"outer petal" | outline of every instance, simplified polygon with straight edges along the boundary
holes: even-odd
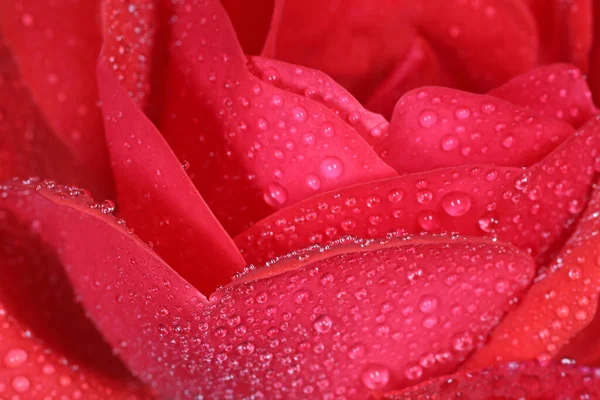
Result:
[[[600,67],[600,24],[594,22],[594,36],[593,45],[591,49],[589,57],[590,67],[590,71],[598,71]],[[589,78],[590,86],[595,96],[596,100],[600,99],[600,79],[600,74],[592,73]],[[593,6],[593,21],[600,21],[600,5],[596,3]]]
[[[159,339],[163,334],[176,327],[168,322],[182,310],[191,311],[208,301],[172,270],[120,222],[80,191],[51,184],[39,184],[35,183],[3,187],[0,197],[0,210],[18,224],[33,230],[28,232],[52,251],[52,266],[62,266],[53,274],[66,274],[73,286],[76,297],[82,304],[87,316],[92,319],[114,350],[141,379],[155,386],[162,386],[174,372],[170,366],[157,372],[156,382],[149,376],[141,373],[142,365],[151,366],[162,356],[148,348],[141,354],[139,346],[148,344],[148,338],[155,338],[168,348],[172,345]],[[94,329],[88,329],[85,334],[68,343],[68,348],[74,348],[79,344],[85,349],[89,340],[94,340]],[[68,331],[78,321],[66,319],[70,322],[41,326],[53,332]],[[188,368],[182,361],[175,366],[175,371]],[[178,329],[190,330],[181,323]],[[39,309],[31,316],[39,318]],[[100,365],[99,360],[93,359],[94,364]],[[101,351],[92,346],[91,351]],[[116,327],[119,336],[114,335]],[[192,319],[186,319],[191,325]]]
[[[3,278],[0,283],[0,397],[7,399],[81,398],[88,399],[134,399],[147,398],[140,384],[133,379],[118,360],[111,354],[111,350],[87,318],[84,310],[78,302],[63,268],[68,265],[61,260],[60,250],[39,237],[40,232],[51,230],[52,223],[46,219],[60,220],[62,214],[56,213],[50,201],[37,194],[31,185],[24,185],[14,182],[14,186],[0,186],[0,268]],[[28,205],[14,203],[38,196],[39,214],[22,215]],[[96,282],[88,281],[87,286],[90,291],[105,290],[95,286]],[[104,240],[99,232],[87,232],[99,241]],[[78,190],[71,189],[71,195],[77,196]],[[69,196],[69,191],[65,188],[62,195]],[[94,253],[90,247],[82,252]],[[98,254],[99,259],[107,254]],[[63,232],[56,232],[58,237]]]
[[[173,5],[172,41],[164,115],[159,127],[179,158],[190,162],[190,176],[213,211],[230,233],[237,233],[250,223],[268,215],[271,211],[319,192],[395,175],[394,171],[382,161],[354,129],[336,116],[334,112],[314,101],[276,88],[259,80],[250,73],[228,18],[217,0],[200,3],[187,0]]]
[[[101,95],[106,122],[106,129],[119,201],[122,206],[118,215],[123,216],[142,238],[150,241],[155,251],[189,282],[205,293],[211,293],[217,286],[227,284],[233,275],[242,270],[245,263],[234,243],[219,223],[195,188],[179,162],[161,135],[123,89],[106,63],[100,62],[98,69]]]
[[[594,398],[600,394],[600,371],[595,369],[565,365],[554,365],[544,366],[533,363],[520,363],[513,362],[477,371],[459,373],[445,377],[435,379],[399,392],[385,394],[383,400],[413,400],[461,398],[466,400],[487,399],[503,399],[508,400],[529,399],[534,400],[557,399],[579,399]]]
[[[574,233],[553,263],[539,272],[535,283],[529,290],[521,305],[507,316],[493,333],[490,342],[469,360],[467,367],[482,367],[498,361],[513,360],[524,360],[536,358],[545,361],[556,354],[568,341],[591,322],[596,312],[600,287],[600,270],[598,266],[600,254],[600,238],[598,234],[600,227],[600,190],[597,189]]]
[[[0,180],[8,179],[14,176],[52,176],[62,179],[66,182],[74,183],[78,181],[73,158],[67,148],[54,135],[36,106],[23,82],[12,57],[0,35]]]
[[[555,64],[537,68],[516,77],[503,85],[491,90],[488,94],[527,108],[541,115],[560,119],[578,128],[591,118],[598,110],[592,100],[592,96],[583,74],[576,68],[567,64]]]
[[[387,162],[400,173],[420,172],[442,167],[470,164],[488,164],[520,167],[530,165],[539,160],[575,131],[567,124],[553,118],[539,117],[536,113],[490,96],[473,94],[445,88],[425,87],[407,93],[399,101],[394,110],[389,134],[376,148]]]
[[[276,257],[315,244],[323,245],[346,235],[374,238],[382,238],[388,235],[416,234],[423,232],[459,232],[464,235],[485,235],[478,221],[489,213],[488,206],[494,202],[499,186],[512,184],[521,170],[514,168],[474,167],[458,167],[376,181],[318,195],[269,216],[235,238],[236,243],[249,263],[259,265]]]
[[[372,146],[388,134],[389,123],[383,116],[368,111],[348,92],[335,81],[324,73],[320,71],[262,57],[251,57],[250,62],[256,75],[263,79],[280,88],[309,98],[327,106],[350,125]]]
[[[151,383],[166,398],[193,398],[198,395],[216,399],[230,396],[299,397],[321,393],[325,395],[342,392],[351,397],[364,396],[369,390],[400,387],[435,374],[452,370],[478,344],[501,317],[511,301],[528,285],[535,269],[531,258],[512,247],[482,240],[416,239],[385,243],[342,243],[326,252],[303,254],[300,261],[293,258],[245,277],[212,295],[210,303],[157,258],[134,237],[101,214],[42,189],[34,193],[9,193],[4,203],[21,219],[36,218],[42,225],[41,238],[57,249],[78,295],[89,314],[108,341],[119,350],[119,355],[141,380]],[[93,251],[86,244],[97,235],[102,235],[103,240],[95,241]]]
[[[80,164],[78,168],[87,172],[89,183],[106,195],[109,186],[110,176],[100,114],[97,108],[97,95],[94,68],[100,47],[99,4],[97,0],[60,0],[52,1],[25,0],[17,2],[7,1],[0,2],[0,28],[16,60],[23,78],[31,92],[34,100],[54,133],[60,138]]]

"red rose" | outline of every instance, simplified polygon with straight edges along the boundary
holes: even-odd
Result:
[[[600,91],[599,44],[594,42],[592,15],[599,10],[591,1],[479,0],[427,1],[302,1],[132,0],[23,0],[0,3],[0,176],[5,182],[0,189],[0,399],[194,399],[533,398],[592,398],[600,393],[600,356],[596,312],[600,282],[600,191],[595,185],[600,166],[600,119],[584,74],[589,73],[593,91]]]

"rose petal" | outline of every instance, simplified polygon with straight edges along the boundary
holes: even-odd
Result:
[[[178,327],[170,324],[181,309],[191,312],[201,305],[207,303],[205,297],[189,285],[114,217],[102,211],[92,200],[79,190],[35,182],[2,187],[0,209],[22,226],[30,228],[29,235],[37,236],[39,241],[52,251],[54,264],[63,268],[56,273],[65,273],[73,286],[74,294],[96,326],[117,354],[140,379],[162,389],[170,382],[178,381],[171,376],[189,367],[187,363],[179,362],[173,367],[164,367],[160,360],[164,357],[152,351],[165,347],[161,351],[180,347],[160,338],[172,329],[184,329],[189,333],[193,319],[186,319],[187,327],[182,322]],[[71,341],[61,342],[64,347],[76,349],[80,346],[84,348],[94,339],[95,330],[91,330]],[[76,331],[71,333],[68,329],[75,329],[76,320],[67,319],[69,323],[42,325],[46,331],[76,335]],[[161,370],[155,376],[147,374],[158,363]],[[98,367],[102,365],[100,360],[90,359]],[[29,315],[39,318],[40,309]],[[140,347],[149,345],[158,347],[144,347],[144,353],[140,353]],[[101,351],[92,347],[89,351]]]
[[[0,181],[17,176],[27,177],[32,176],[55,177],[71,183],[78,183],[78,176],[73,157],[65,147],[54,135],[43,118],[22,81],[15,63],[1,36],[0,37],[0,164]]]
[[[61,260],[60,249],[39,238],[40,232],[52,229],[52,222],[62,221],[57,226],[64,222],[48,200],[39,195],[29,186],[13,182],[13,186],[0,186],[0,262],[3,278],[0,282],[0,397],[8,399],[83,398],[88,399],[133,399],[150,398],[144,392],[141,384],[135,380],[112,354],[109,347],[89,320],[76,297],[64,271],[66,264]],[[42,214],[39,220],[36,214],[23,215],[31,205],[15,204],[37,196],[38,213]],[[88,281],[87,289],[93,291],[106,289],[95,286],[96,282]],[[89,254],[91,248],[80,250]],[[96,240],[103,240],[100,232]],[[58,238],[62,232],[55,231]]]
[[[590,71],[598,71],[600,67],[600,24],[596,23],[593,24],[594,30],[594,36],[593,45],[590,52],[589,57]],[[600,74],[592,73],[589,77],[589,84],[597,101],[600,97]],[[600,6],[597,4],[593,4],[593,21],[600,21]]]
[[[438,87],[424,87],[407,93],[400,99],[395,108],[388,136],[377,146],[377,150],[383,155],[386,161],[400,173],[420,172],[442,167],[470,164],[480,164],[484,163],[518,167],[533,164],[547,154],[573,132],[573,128],[567,124],[552,118],[540,117],[536,113],[490,96],[472,94],[451,89]]]
[[[443,0],[428,2],[427,6],[411,1],[394,2],[382,0],[370,2],[352,1],[348,2],[279,0],[275,9],[274,21],[263,52],[265,56],[322,70],[351,91],[360,100],[365,100],[374,88],[399,65],[405,64],[417,31],[429,40],[438,55],[460,80],[460,87],[476,90],[485,90],[500,84],[517,74],[527,71],[536,63],[538,46],[535,22],[530,12],[520,0],[487,0],[474,2],[450,2]],[[439,82],[426,82],[433,85]]]
[[[328,107],[351,126],[372,146],[388,134],[389,123],[380,115],[368,111],[348,92],[335,81],[321,71],[286,63],[276,60],[256,56],[249,58],[254,73],[260,78],[281,89],[307,97]]]
[[[594,317],[598,301],[598,293],[600,286],[600,271],[598,264],[600,253],[600,238],[598,234],[600,227],[600,190],[596,190],[575,231],[552,264],[538,272],[535,282],[529,290],[518,308],[507,315],[492,335],[488,344],[474,355],[468,362],[467,367],[482,367],[498,361],[513,360],[524,360],[536,358],[545,361],[556,354],[572,337],[588,325]]]
[[[348,234],[366,237],[383,237],[389,234],[415,234],[423,231],[442,232],[458,232],[464,235],[493,236],[527,250],[542,264],[557,251],[572,230],[573,226],[587,201],[600,147],[600,121],[596,118],[540,162],[521,172],[513,168],[475,167],[456,167],[373,182],[319,195],[284,209],[266,218],[234,239],[249,263],[259,264],[272,258],[315,243],[322,244]],[[470,208],[461,207],[462,192],[469,196]],[[448,210],[460,217],[452,217]]]
[[[557,62],[566,62],[574,64],[579,68],[587,72],[588,56],[592,43],[593,36],[592,29],[592,0],[576,0],[568,2],[557,0],[552,1],[542,0],[526,0],[537,22],[540,41],[540,64],[547,64]]]
[[[98,1],[75,1],[59,0],[50,2],[35,0],[23,0],[18,2],[0,2],[0,24],[4,37],[16,60],[22,77],[28,87],[37,106],[55,135],[60,138],[80,164],[78,168],[87,172],[91,188],[103,195],[110,194],[110,174],[102,129],[101,117],[97,107],[97,93],[94,69],[100,46],[99,11]]]
[[[481,230],[479,219],[488,214],[487,206],[493,203],[498,191],[498,186],[511,184],[520,171],[512,168],[476,167],[469,166],[433,171],[372,182],[318,195],[269,216],[235,238],[235,242],[248,262],[259,265],[276,257],[313,244],[323,244],[347,235],[369,238],[382,238],[389,234],[416,234],[422,232],[459,232],[464,235],[482,235],[487,233]]]
[[[120,206],[119,215],[124,217],[142,238],[151,242],[155,251],[189,282],[205,293],[210,293],[218,286],[227,284],[232,276],[243,269],[245,262],[232,240],[219,223],[193,185],[182,166],[160,134],[128,95],[106,63],[100,62],[98,68],[99,84],[106,124],[106,132]]]
[[[255,0],[251,2],[235,0],[220,0],[223,6],[227,12],[236,32],[241,45],[245,53],[255,55],[260,54],[264,44],[270,27],[275,0]]]
[[[600,316],[597,312],[598,308],[596,305],[596,313],[592,321],[569,341],[559,352],[556,358],[566,358],[574,360],[579,364],[583,365],[596,366],[600,365],[600,342],[598,339],[598,334],[600,327]]]
[[[593,103],[590,90],[584,77],[578,69],[566,64],[554,64],[537,68],[516,77],[503,85],[492,90],[488,94],[527,108],[541,115],[560,119],[578,128],[599,111]]]
[[[566,365],[556,365],[542,366],[532,362],[528,363],[520,363],[512,362],[477,371],[463,372],[448,376],[435,379],[399,392],[385,394],[383,400],[418,400],[443,398],[480,399],[504,399],[509,400],[526,399],[533,400],[556,399],[594,398],[600,394],[600,371],[588,368]]]
[[[452,87],[457,85],[455,81],[444,70],[433,49],[426,40],[420,37],[416,37],[409,51],[405,57],[402,63],[397,64],[393,71],[389,74],[385,80],[379,84],[375,90],[369,97],[365,104],[368,109],[377,111],[382,114],[387,118],[391,118],[394,107],[400,97],[408,91],[423,86],[431,85],[448,86]]]
[[[172,43],[170,50],[165,108],[160,130],[181,160],[190,162],[190,176],[213,211],[230,233],[238,233],[251,223],[288,204],[292,204],[316,193],[384,177],[394,176],[395,172],[380,159],[366,142],[332,111],[314,101],[276,88],[259,80],[250,73],[228,18],[218,1],[213,0],[200,4],[186,1],[173,5]]]
[[[421,238],[376,244],[342,242],[325,253],[305,254],[302,261],[291,259],[243,278],[212,295],[210,303],[175,274],[138,241],[109,219],[67,199],[55,199],[55,195],[43,189],[28,196],[10,193],[6,201],[19,216],[39,219],[45,228],[40,235],[58,248],[77,293],[92,319],[113,346],[120,346],[119,355],[142,381],[150,382],[166,398],[192,398],[199,395],[225,397],[229,393],[246,396],[259,393],[268,398],[287,396],[294,398],[313,393],[329,393],[344,386],[348,395],[361,397],[374,387],[396,388],[438,373],[450,371],[474,348],[501,317],[511,301],[528,285],[535,269],[531,258],[510,246],[483,240]],[[248,375],[240,365],[252,366],[252,373]],[[93,252],[83,243],[95,243]],[[51,203],[53,212],[40,206]],[[95,235],[102,235],[103,240],[93,241]],[[397,343],[413,343],[407,347]]]
[[[104,34],[101,55],[104,61],[108,63],[129,95],[140,108],[145,109],[148,105],[148,98],[152,89],[152,78],[156,72],[156,62],[152,63],[153,57],[160,46],[155,46],[160,27],[159,14],[162,10],[159,1],[137,0],[103,0],[102,5]]]

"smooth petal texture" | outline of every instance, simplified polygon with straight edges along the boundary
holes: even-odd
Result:
[[[567,2],[559,0],[526,0],[536,19],[540,41],[540,64],[545,64],[557,62],[568,62],[587,72],[588,68],[588,55],[592,44],[593,34],[592,8],[594,0],[575,0]]]
[[[99,2],[95,0],[59,0],[50,2],[35,0],[0,2],[0,29],[17,63],[20,73],[41,113],[54,133],[64,144],[79,163],[78,168],[87,172],[87,184],[101,195],[110,194],[110,176],[100,114],[97,105],[97,94],[94,68],[100,47],[101,39],[100,31]]]
[[[592,47],[589,55],[590,71],[600,71],[600,23],[593,23],[594,31],[594,38]],[[589,83],[596,100],[600,99],[600,74],[592,73],[589,77]],[[596,3],[593,5],[594,21],[600,21],[600,5]]]
[[[256,0],[252,1],[226,0],[220,0],[234,26],[239,41],[245,53],[255,55],[260,54],[267,36],[271,23],[275,0]]]
[[[593,320],[575,336],[561,349],[556,358],[566,358],[574,360],[581,365],[596,366],[596,367],[600,365],[600,342],[598,339],[598,333],[600,330],[600,316],[597,311],[598,309],[596,305],[596,313]]]
[[[0,35],[0,180],[5,180],[17,176],[25,177],[36,176],[51,176],[71,183],[78,182],[74,159],[62,142],[56,138],[37,108],[28,90],[24,85],[15,62]]]
[[[282,210],[266,218],[234,239],[249,263],[261,264],[269,259],[315,243],[322,244],[345,235],[356,235],[364,237],[383,237],[389,234],[414,234],[422,232],[458,232],[465,235],[492,236],[526,249],[541,262],[545,262],[567,238],[587,201],[600,148],[600,122],[595,118],[583,129],[568,139],[542,161],[521,172],[513,168],[475,167],[458,167],[399,177],[356,186],[319,195]]]
[[[527,108],[541,115],[560,119],[578,128],[586,122],[594,115],[598,113],[584,75],[582,75],[579,69],[567,64],[554,64],[547,66],[539,67],[516,77],[503,85],[491,90],[488,94]]]
[[[553,365],[543,366],[532,362],[528,363],[519,363],[514,362],[476,371],[459,373],[435,379],[399,392],[386,394],[383,400],[459,399],[470,400],[493,399],[515,400],[524,399],[538,400],[555,399],[577,399],[596,398],[600,393],[600,371],[589,368],[566,365]]]
[[[420,37],[416,37],[411,46],[402,63],[397,64],[393,71],[378,85],[374,91],[365,102],[366,108],[373,110],[382,114],[387,118],[391,118],[394,107],[397,101],[402,95],[410,90],[423,86],[431,85],[448,86],[453,87],[457,85],[454,79],[445,71],[433,49],[426,39]]]
[[[518,308],[507,315],[492,335],[488,344],[474,355],[466,365],[466,368],[481,367],[500,361],[538,359],[545,362],[558,353],[568,341],[591,322],[596,312],[600,287],[600,269],[598,265],[600,258],[600,190],[596,190],[575,231],[552,264],[539,271],[534,283]]]
[[[487,233],[480,228],[479,219],[488,215],[488,204],[493,204],[499,186],[510,184],[521,172],[517,168],[473,167],[469,166],[446,169],[376,181],[318,195],[269,216],[235,238],[236,243],[249,263],[260,265],[274,258],[314,244],[323,245],[346,235],[368,238],[383,238],[390,234],[394,235],[448,232],[459,232],[463,235],[479,236]]]
[[[391,122],[389,134],[377,147],[378,152],[382,155],[388,164],[392,166],[400,173],[421,172],[443,167],[473,164],[487,164],[518,167],[530,165],[542,158],[575,131],[567,124],[552,118],[542,117],[531,111],[487,95],[478,95],[441,87],[424,87],[407,93],[397,102]]]
[[[383,116],[366,110],[354,97],[336,82],[321,71],[286,63],[271,59],[256,56],[249,58],[254,73],[260,78],[281,89],[301,95],[323,104],[329,108],[350,125],[372,146],[386,136],[390,125]]]
[[[141,384],[135,380],[112,354],[111,350],[86,316],[86,312],[77,299],[65,273],[65,268],[69,268],[58,248],[44,240],[44,235],[59,225],[63,227],[62,214],[55,209],[61,207],[36,192],[34,184],[22,184],[13,181],[9,186],[0,186],[0,267],[3,278],[0,283],[0,397],[8,399],[82,398],[87,399],[133,399],[150,398],[144,391]],[[64,188],[62,194],[67,197],[81,193],[75,189]],[[89,242],[80,242],[80,252],[89,255]],[[91,291],[105,290],[95,286],[95,282],[87,281],[86,288]],[[37,209],[29,215],[31,198],[35,198]],[[66,232],[55,230],[56,239]],[[97,254],[99,260],[108,253]],[[99,232],[96,240],[103,240]],[[66,240],[73,239],[67,234]]]
[[[119,215],[124,217],[139,236],[151,242],[155,251],[189,282],[204,293],[210,294],[217,286],[227,284],[235,273],[242,271],[245,263],[234,243],[207,206],[164,139],[121,86],[107,64],[99,62],[98,73],[108,143],[120,206]]]
[[[401,1],[379,0],[372,2],[350,1],[351,2],[279,0],[276,4],[273,24],[263,52],[265,56],[322,70],[348,89],[362,101],[368,98],[373,89],[410,57],[417,31],[427,38],[444,65],[448,66],[459,79],[459,87],[478,91],[487,90],[534,66],[537,59],[538,43],[534,20],[530,12],[520,0],[501,1],[489,0],[476,2],[452,1]],[[429,81],[424,84],[440,84],[440,81]]]
[[[210,207],[231,234],[236,234],[253,222],[288,204],[292,204],[316,193],[375,179],[394,176],[395,172],[383,162],[353,128],[343,121],[332,111],[317,102],[277,88],[256,78],[249,71],[229,20],[219,1],[195,2],[188,0],[172,5],[173,18],[166,97],[164,113],[159,128],[179,158],[190,163],[189,174]]]
[[[189,366],[181,361],[174,368],[161,366],[156,372],[153,368],[161,357],[172,358],[162,354],[163,349],[172,349],[172,344],[161,339],[163,334],[175,329],[173,317],[183,310],[191,312],[208,301],[178,275],[121,223],[79,190],[60,187],[53,184],[38,184],[34,183],[4,188],[0,200],[0,209],[12,216],[19,223],[34,229],[34,235],[50,249],[72,285],[75,296],[114,351],[139,378],[155,387],[164,389],[164,385],[177,381],[171,377]],[[187,328],[182,322],[179,328],[190,332],[193,319],[186,316]],[[94,330],[82,336],[92,341]],[[64,330],[71,329],[72,320],[64,326]],[[73,340],[78,343],[85,347],[86,341]],[[55,330],[54,324],[45,327]],[[100,362],[91,357],[95,364]],[[37,309],[33,316],[39,316]],[[180,350],[178,341],[175,347]]]

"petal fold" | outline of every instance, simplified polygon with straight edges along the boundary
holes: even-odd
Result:
[[[87,317],[87,312],[70,283],[66,271],[72,266],[63,258],[62,248],[49,240],[48,233],[55,239],[77,242],[70,234],[67,224],[78,225],[80,221],[63,219],[65,214],[56,208],[62,208],[36,191],[37,182],[22,183],[14,181],[0,186],[0,267],[3,278],[0,283],[0,397],[8,399],[80,398],[91,399],[151,399],[140,383],[128,373]],[[97,235],[94,240],[79,242],[84,264],[97,249],[91,244],[103,241],[102,232],[86,231],[87,237]],[[62,188],[58,196],[85,196],[76,188]],[[86,291],[101,291],[107,288],[96,286],[98,282],[89,280],[85,282]],[[110,253],[95,254],[100,259]],[[56,186],[51,181],[46,186]],[[85,230],[85,223],[79,227]]]
[[[540,365],[532,362],[526,363],[513,362],[476,371],[464,372],[435,379],[399,392],[385,394],[383,400],[414,400],[437,399],[501,399],[510,400],[529,399],[534,400],[557,399],[579,399],[594,398],[600,395],[600,371],[596,369],[566,365]]]
[[[107,139],[118,194],[119,216],[124,217],[139,236],[152,243],[154,250],[191,284],[208,294],[218,286],[227,284],[234,274],[242,270],[245,262],[232,240],[208,207],[187,175],[185,169],[152,123],[137,106],[106,63],[101,61],[98,66],[98,72]]]
[[[600,287],[600,270],[598,266],[600,254],[600,240],[598,234],[600,230],[600,190],[596,190],[574,232],[553,262],[539,271],[535,282],[528,291],[518,308],[509,314],[492,334],[489,343],[472,357],[467,364],[467,368],[482,367],[500,361],[537,359],[541,361],[547,361],[559,352],[566,343],[592,321],[596,312]]]

